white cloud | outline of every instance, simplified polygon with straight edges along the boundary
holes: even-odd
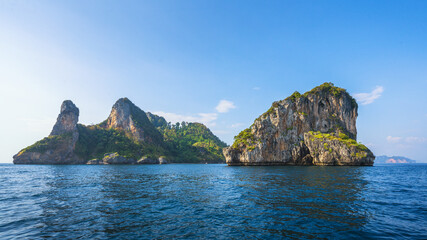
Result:
[[[253,87],[253,90],[257,91],[261,89],[260,87]]]
[[[186,122],[197,122],[202,123],[209,127],[212,127],[216,125],[215,121],[218,117],[218,113],[199,113],[196,115],[182,115],[174,113],[168,113],[160,111],[152,113],[163,117],[168,121],[173,123],[185,121]]]
[[[358,93],[354,94],[354,96],[358,102],[362,104],[363,105],[371,104],[372,103],[378,98],[379,98],[384,90],[385,89],[381,86],[377,86],[372,92],[368,93]]]
[[[391,143],[396,143],[401,142],[399,141],[403,138],[400,137],[396,137],[388,136],[387,135],[386,140]]]
[[[189,115],[183,115],[174,113],[170,113],[161,111],[157,111],[152,113],[163,117],[169,122],[173,123],[185,121],[186,122],[197,122],[202,123],[209,127],[213,127],[216,126],[216,122],[215,122],[218,118],[218,113],[200,113]],[[217,106],[216,109],[219,113],[225,113],[232,109],[236,108],[233,102],[225,100],[221,100]]]
[[[422,143],[427,142],[427,138],[423,137],[410,136],[408,137],[399,137],[387,136],[386,140],[388,141],[386,142],[393,143],[407,144],[411,144]]]
[[[216,110],[220,113],[225,113],[231,110],[232,109],[236,108],[236,107],[233,102],[225,100],[221,100],[217,106],[216,105]]]

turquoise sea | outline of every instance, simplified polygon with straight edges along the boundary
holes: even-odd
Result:
[[[427,164],[397,165],[381,165],[370,167],[230,167],[225,165],[185,164],[153,165],[73,165],[65,166],[0,164],[0,239],[226,239],[427,239]]]

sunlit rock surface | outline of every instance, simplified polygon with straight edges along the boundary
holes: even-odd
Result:
[[[357,103],[344,89],[336,87],[331,83],[325,83],[302,95],[296,92],[286,99],[274,102],[269,110],[254,121],[250,127],[244,130],[236,137],[233,146],[222,149],[228,165],[372,165],[375,157],[365,146],[356,142],[357,132],[356,128],[357,108]],[[325,147],[325,142],[330,147]]]

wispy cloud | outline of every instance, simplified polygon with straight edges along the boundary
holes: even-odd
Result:
[[[186,122],[197,122],[202,123],[209,127],[213,127],[216,126],[216,122],[215,122],[218,118],[218,113],[224,113],[225,113],[236,107],[233,102],[225,100],[221,100],[217,106],[216,107],[217,113],[199,113],[195,114],[185,115],[174,113],[159,111],[154,112],[152,113],[163,117],[169,122],[173,123],[185,121]]]
[[[387,136],[386,138],[387,142],[393,143],[397,143],[400,142],[402,138],[400,137]]]
[[[252,89],[256,91],[260,90],[262,88],[258,87],[253,87]]]
[[[401,144],[407,143],[411,144],[422,143],[427,142],[427,138],[423,137],[412,136],[404,137],[399,137],[387,136],[386,140],[390,143],[403,143]]]
[[[418,137],[410,136],[411,137],[406,137],[405,140],[407,143],[418,143],[427,142],[427,138],[422,137]]]
[[[220,113],[224,113],[228,112],[232,109],[236,108],[236,107],[233,102],[225,100],[221,100],[216,107],[216,110]]]
[[[362,104],[363,105],[365,105],[373,103],[376,99],[380,97],[384,90],[385,89],[381,86],[376,86],[376,87],[372,92],[368,93],[358,93],[354,94],[354,96],[358,102]]]
[[[209,127],[212,127],[216,125],[215,121],[218,117],[218,113],[199,113],[195,115],[183,115],[174,113],[170,113],[159,111],[155,112],[152,113],[163,117],[168,121],[173,123],[185,121],[186,122],[197,122],[202,123]]]

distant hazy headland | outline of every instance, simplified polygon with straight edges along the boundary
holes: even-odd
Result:
[[[401,156],[394,156],[388,157],[390,156],[381,155],[383,156],[377,156],[375,162],[375,163],[392,164],[401,164],[412,163],[416,163],[416,160],[414,160]]]

